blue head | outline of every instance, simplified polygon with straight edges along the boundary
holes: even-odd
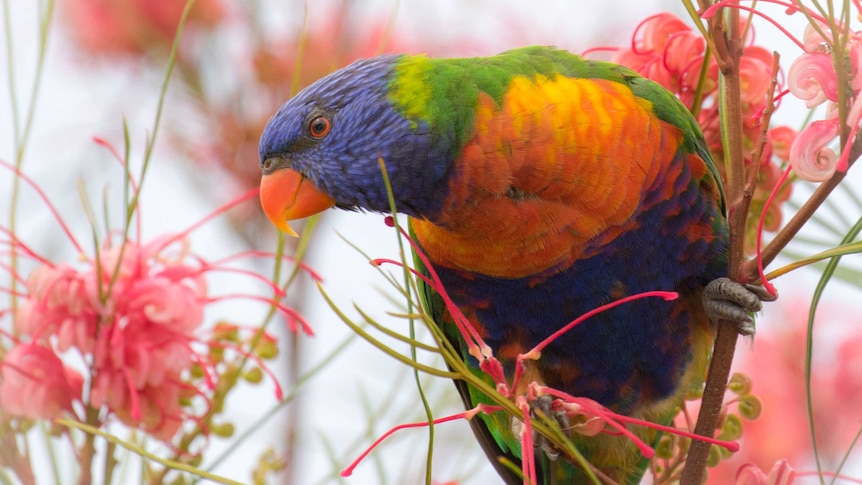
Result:
[[[315,82],[282,106],[265,127],[260,141],[259,152],[263,175],[261,195],[265,211],[278,227],[284,220],[303,217],[333,205],[343,208],[388,212],[390,205],[379,161],[384,161],[398,210],[413,216],[423,217],[433,215],[444,195],[446,174],[451,163],[448,159],[449,147],[436,147],[427,124],[410,120],[397,110],[389,100],[388,92],[395,65],[402,56],[381,56],[358,61]],[[302,204],[302,186],[307,193],[316,192],[319,197],[304,210],[286,210],[285,205]],[[291,181],[269,183],[277,178]]]

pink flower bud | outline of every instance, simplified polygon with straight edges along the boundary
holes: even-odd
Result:
[[[829,55],[820,53],[810,54],[806,53],[797,58],[790,67],[788,74],[788,87],[794,96],[805,101],[808,108],[812,108],[828,100],[837,101],[838,95],[837,77],[831,59]]]
[[[0,408],[11,415],[32,419],[52,419],[61,417],[64,411],[73,412],[72,403],[81,399],[83,379],[78,372],[64,365],[54,352],[43,346],[32,342],[17,345],[7,353],[2,362],[0,390]]]
[[[739,468],[736,477],[735,485],[791,485],[795,477],[793,469],[784,458],[775,464],[768,475],[764,474],[759,468],[752,464],[746,464]]]
[[[797,135],[797,131],[789,126],[781,125],[770,129],[767,133],[767,139],[771,146],[775,156],[784,161],[788,161],[790,157],[790,148]]]
[[[804,180],[815,182],[821,182],[830,178],[835,171],[838,160],[836,153],[826,145],[838,136],[838,120],[834,119],[813,121],[798,135],[791,145],[790,154],[790,163],[798,176]]]

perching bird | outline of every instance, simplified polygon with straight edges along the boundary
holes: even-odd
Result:
[[[345,209],[390,212],[390,203],[379,160],[384,161],[397,211],[408,215],[414,237],[430,260],[450,296],[492,348],[511,379],[514,359],[572,320],[601,305],[642,291],[665,290],[681,294],[674,302],[652,297],[633,301],[592,317],[551,343],[527,369],[530,379],[579,397],[588,397],[619,413],[664,424],[671,420],[686,393],[701,384],[715,332],[701,300],[707,283],[727,275],[728,234],[721,183],[695,119],[670,92],[628,69],[611,63],[586,60],[562,50],[532,46],[485,58],[435,59],[423,56],[389,55],[360,60],[312,84],[280,108],[264,129],[259,150],[262,169],[261,198],[264,211],[275,225],[290,233],[286,220],[301,218],[334,206]],[[638,484],[647,463],[628,439],[619,436],[573,437],[582,454],[600,471],[621,484]],[[472,419],[474,431],[506,483],[522,483],[515,473],[495,463],[500,456],[519,464],[521,446],[504,414]],[[539,483],[585,483],[580,468],[562,458],[549,465],[546,451],[535,450],[542,464]],[[706,300],[720,315],[747,318],[745,311],[760,309],[757,297],[742,306],[717,303],[728,291],[719,291]],[[474,367],[439,298],[431,294],[426,303]],[[457,385],[468,408],[484,398],[462,382]],[[655,444],[656,433],[643,435]]]

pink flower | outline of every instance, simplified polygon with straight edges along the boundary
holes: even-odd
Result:
[[[764,103],[768,88],[771,82],[772,62],[772,54],[764,48],[756,46],[748,46],[744,48],[742,57],[740,59],[740,71],[741,91],[742,101],[749,104],[759,106]]]
[[[58,335],[58,349],[62,352],[73,346],[86,351],[91,350],[95,342],[96,329],[100,318],[99,301],[95,284],[86,277],[67,264],[52,266],[44,264],[35,269],[27,278],[27,288],[28,296],[20,305],[17,311],[15,320],[16,328],[21,335],[29,336],[38,341],[43,342],[52,335]]]
[[[618,50],[611,61],[630,67],[675,93],[680,93],[691,90],[697,85],[705,46],[704,40],[679,18],[669,13],[662,13],[647,18],[636,29],[630,48]]]
[[[96,370],[91,391],[90,404],[95,407],[106,406],[125,424],[143,429],[158,439],[170,440],[183,421],[186,414],[180,406],[180,397],[187,388],[182,379],[182,373],[187,370],[193,361],[193,354],[189,339],[149,324],[136,323],[122,328],[115,326],[100,334],[101,340],[95,356],[94,366]]]
[[[52,419],[61,417],[64,412],[73,413],[72,403],[81,400],[83,378],[78,372],[68,367],[47,347],[32,342],[25,344],[18,344],[7,353],[2,361],[0,389],[0,409],[9,414],[23,418],[36,419]]]
[[[226,298],[242,298],[276,306],[294,328],[298,324],[310,334],[308,325],[297,313],[279,302],[285,292],[265,277],[230,265],[236,258],[273,256],[269,253],[248,251],[212,263],[191,252],[187,235],[201,223],[179,234],[166,235],[144,244],[134,238],[117,240],[117,232],[110,232],[96,258],[84,256],[81,265],[55,264],[31,250],[22,240],[14,246],[22,259],[31,258],[41,263],[26,279],[26,293],[14,296],[20,299],[13,320],[19,335],[32,340],[9,353],[3,361],[0,403],[4,409],[30,417],[51,418],[61,410],[71,410],[73,399],[99,410],[99,423],[116,418],[127,425],[140,428],[159,440],[170,441],[186,421],[193,421],[211,409],[218,378],[223,370],[225,349],[265,371],[263,350],[252,348],[252,342],[271,342],[267,333],[253,339],[254,332],[239,326],[228,336],[202,328],[205,306]],[[250,294],[209,296],[205,275],[214,271],[228,272],[268,284],[273,293],[272,297]],[[81,397],[83,377],[65,367],[56,350],[73,354],[87,364],[88,393]],[[203,222],[246,200],[256,199],[256,191],[250,191],[214,211]],[[57,215],[60,226],[80,254],[86,252]],[[37,191],[50,212],[58,213],[42,191]],[[37,396],[39,404],[28,411],[27,402]],[[33,181],[19,172],[20,179],[38,189]],[[274,356],[277,350],[266,348],[267,356]],[[15,169],[0,160],[0,166]],[[276,396],[281,395],[276,382]]]
[[[739,468],[736,477],[735,485],[792,485],[795,475],[787,460],[782,459],[776,463],[770,471],[768,476],[753,464],[746,464]]]
[[[826,145],[838,136],[838,119],[817,120],[812,122],[802,130],[793,142],[790,150],[789,159],[795,173],[804,180],[815,182],[821,182],[827,180],[834,174],[838,161],[838,157],[834,150]]]
[[[788,86],[792,94],[798,98],[804,100],[808,109],[817,106],[828,100],[838,101],[838,91],[837,80],[831,58],[827,53],[805,53],[793,62],[788,73]]]
[[[774,156],[784,161],[788,161],[790,157],[790,148],[797,135],[797,131],[789,126],[783,125],[782,126],[772,127],[767,133],[767,137],[770,143]]]
[[[156,47],[166,48],[171,45],[186,2],[171,0],[71,0],[63,5],[67,9],[64,18],[68,23],[74,37],[83,48],[93,53],[110,55],[129,54],[139,54]],[[224,16],[223,6],[216,0],[198,0],[193,6],[188,19],[188,25],[194,27],[210,28],[218,24]]]
[[[823,53],[827,51],[829,47],[827,40],[823,37],[813,25],[809,23],[805,27],[803,35],[803,40],[804,50],[808,53]],[[817,25],[822,32],[828,36],[830,35],[831,30],[827,24],[817,21]]]

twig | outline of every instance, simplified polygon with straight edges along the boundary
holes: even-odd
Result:
[[[744,195],[744,152],[740,92],[739,62],[742,46],[739,29],[739,9],[730,8],[726,25],[722,14],[716,14],[709,19],[709,32],[715,45],[715,55],[724,83],[722,91],[722,118],[728,182],[727,186],[730,232],[730,247],[728,275],[738,282],[739,271],[744,259],[744,250],[747,210],[742,210],[746,205]],[[698,435],[712,437],[718,422],[738,336],[738,322],[723,320],[718,323],[716,339],[695,431]],[[702,481],[711,445],[706,441],[692,440],[680,481],[681,485],[700,485]],[[700,0],[701,9],[708,7],[708,0]]]

